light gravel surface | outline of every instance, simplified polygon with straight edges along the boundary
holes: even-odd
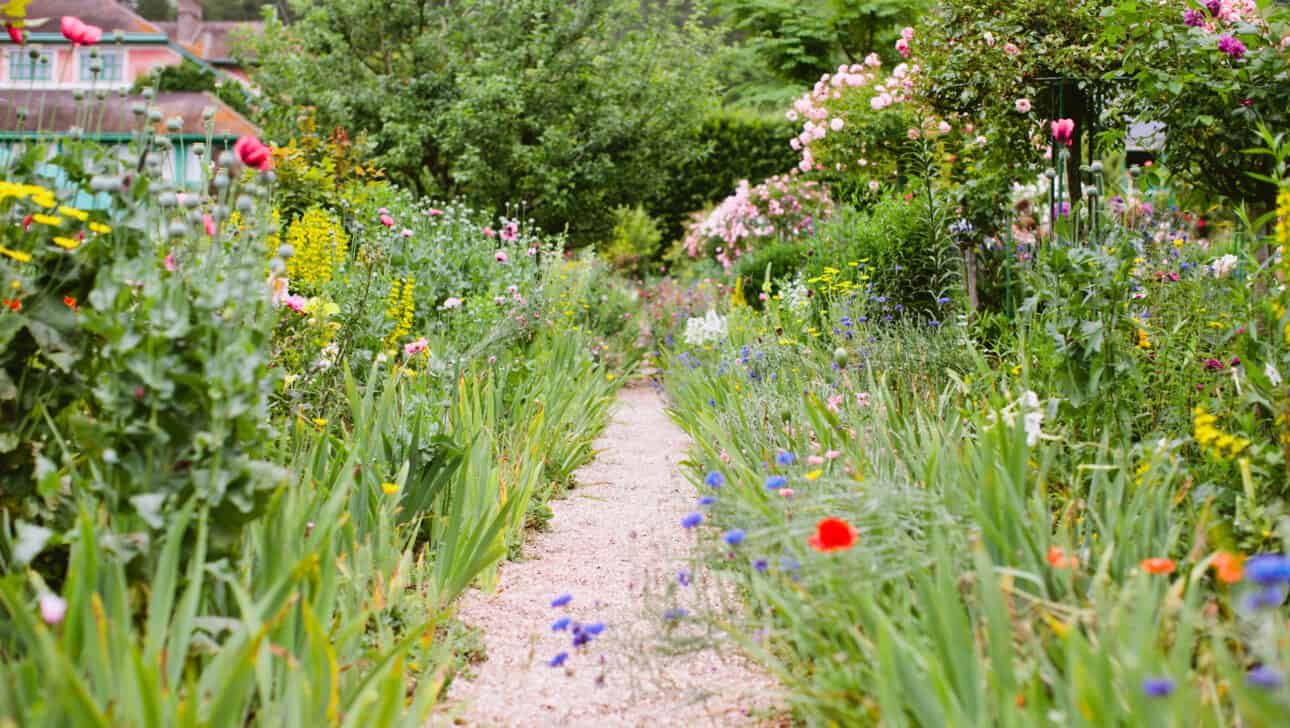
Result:
[[[695,605],[695,587],[680,588],[675,581],[690,549],[689,534],[679,526],[680,517],[694,508],[695,491],[677,471],[689,440],[666,416],[659,395],[646,387],[623,389],[615,416],[597,444],[598,458],[578,473],[578,486],[564,499],[552,502],[550,530],[530,535],[521,561],[504,564],[496,591],[488,595],[472,589],[461,601],[458,618],[482,632],[488,659],[476,667],[474,680],[457,679],[433,724],[485,726],[781,726],[774,682],[738,655],[723,637],[686,623],[674,630],[662,630],[664,610],[680,605]],[[551,621],[565,615],[583,622],[603,622],[607,629],[584,650],[573,650],[568,632],[552,632]],[[552,609],[550,600],[566,591],[575,597],[567,609]],[[549,667],[546,661],[564,649],[571,654],[563,667]]]

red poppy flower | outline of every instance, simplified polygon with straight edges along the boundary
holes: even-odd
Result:
[[[24,45],[24,38],[21,29],[10,23],[6,23],[5,27],[9,37],[13,43],[20,45]]]
[[[77,298],[69,296],[65,296],[63,299],[63,303],[70,309],[73,311],[77,311],[79,307],[78,308]]]
[[[12,299],[4,299],[0,304],[15,312],[20,310],[22,305],[21,301],[17,297]]]
[[[1051,546],[1046,555],[1047,562],[1053,567],[1057,569],[1074,569],[1079,567],[1079,560],[1072,556],[1068,556],[1061,547]]]
[[[856,532],[846,521],[838,518],[830,517],[821,520],[817,523],[816,532],[808,538],[808,545],[818,551],[827,552],[850,549],[856,544]]]
[[[272,167],[271,150],[257,138],[252,136],[243,136],[236,141],[233,148],[240,160],[247,166],[265,171]]]
[[[1140,564],[1141,568],[1149,574],[1164,575],[1173,573],[1176,569],[1176,563],[1170,559],[1161,557],[1145,558]]]

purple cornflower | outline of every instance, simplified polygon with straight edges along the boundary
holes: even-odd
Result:
[[[562,617],[553,622],[550,629],[554,632],[563,631],[569,627],[571,620],[569,617]]]
[[[568,593],[564,593],[552,600],[551,607],[556,608],[562,607],[568,605],[572,600],[572,595]]]
[[[787,482],[786,477],[779,475],[774,475],[769,477],[765,481],[765,488],[772,490],[777,490],[786,486]]]
[[[1142,690],[1145,695],[1149,697],[1168,697],[1173,691],[1176,683],[1171,679],[1167,677],[1147,677],[1142,682]]]
[[[681,521],[682,527],[689,529],[694,528],[703,522],[703,514],[696,512],[685,515]]]
[[[1202,27],[1205,23],[1204,15],[1199,11],[1192,9],[1186,9],[1183,14],[1183,20],[1186,25],[1190,27]]]
[[[666,621],[676,621],[686,616],[687,612],[684,608],[676,607],[665,611],[662,618]]]
[[[745,534],[742,529],[735,528],[728,531],[723,535],[723,539],[729,546],[736,546],[744,540]]]
[[[553,668],[562,666],[569,656],[568,651],[562,651],[556,655],[547,662],[548,666]]]
[[[1278,688],[1282,683],[1283,679],[1282,675],[1277,671],[1271,668],[1264,666],[1260,666],[1250,670],[1246,676],[1246,682],[1252,686],[1270,690]]]
[[[1247,51],[1246,46],[1238,39],[1229,35],[1224,35],[1219,38],[1218,45],[1218,49],[1222,52],[1226,54],[1234,60],[1241,60]]]
[[[768,566],[768,561],[763,558],[761,559],[757,559],[753,562],[753,566],[756,571],[763,573],[767,572]]]

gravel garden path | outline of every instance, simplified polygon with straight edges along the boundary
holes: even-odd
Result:
[[[530,534],[521,560],[503,565],[497,590],[489,595],[472,590],[461,600],[459,619],[482,632],[488,660],[474,667],[475,678],[455,680],[437,723],[479,726],[762,726],[782,724],[773,681],[740,656],[717,635],[689,625],[663,632],[665,612],[704,596],[676,584],[689,548],[687,532],[678,525],[682,516],[694,508],[695,492],[678,471],[689,440],[666,416],[660,396],[646,386],[622,390],[616,415],[597,443],[598,458],[578,472],[578,487],[565,499],[550,503],[554,515],[546,531]],[[582,624],[604,623],[604,630],[582,648],[574,649],[570,630],[552,631],[553,621],[566,616]],[[573,595],[567,607],[553,608],[550,602],[563,593]],[[569,657],[554,668],[548,662],[565,650]]]

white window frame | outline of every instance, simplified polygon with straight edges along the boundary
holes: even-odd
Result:
[[[5,72],[3,77],[0,81],[0,87],[9,88],[52,88],[58,86],[59,71],[58,64],[58,54],[55,48],[41,48],[35,49],[49,59],[49,78],[37,80],[13,79],[15,59],[26,60],[25,56],[33,49],[29,47],[6,48],[5,65]]]
[[[73,87],[88,89],[92,86],[98,88],[114,89],[129,86],[128,77],[128,49],[121,47],[97,48],[101,61],[109,54],[119,57],[120,78],[112,80],[101,78],[96,81],[82,77],[81,71],[83,67],[87,68],[94,48],[76,48],[74,55],[74,76],[71,80]]]

